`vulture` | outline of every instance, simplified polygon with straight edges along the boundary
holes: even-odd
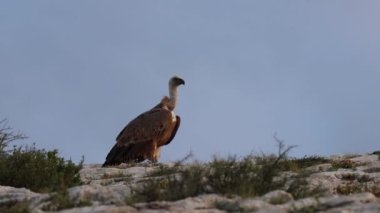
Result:
[[[161,147],[170,143],[175,136],[181,121],[180,117],[173,112],[178,99],[178,86],[186,84],[184,80],[174,75],[169,81],[169,97],[165,96],[162,99],[157,105],[148,111],[144,112],[128,123],[116,138],[116,143],[109,152],[102,167],[118,165],[122,163],[140,162],[147,159],[153,162],[157,162],[160,156],[160,151]]]

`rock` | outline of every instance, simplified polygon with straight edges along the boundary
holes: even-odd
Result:
[[[173,212],[179,212],[195,210],[200,209],[214,209],[215,207],[215,202],[218,201],[230,201],[230,199],[225,198],[219,195],[211,194],[209,195],[202,195],[195,197],[186,198],[182,200],[170,202],[165,201],[161,201],[146,203],[140,203],[135,205],[135,209],[136,208],[140,211],[151,209],[158,210],[163,210]]]
[[[377,155],[367,155],[359,157],[358,157],[354,159],[350,159],[356,162],[361,162],[361,163],[357,168],[357,170],[359,170],[370,173],[375,173],[375,172],[379,173],[380,171],[380,163],[379,156]]]
[[[380,212],[380,204],[378,203],[365,203],[360,205],[354,204],[338,208],[331,209],[324,211],[327,213],[347,213],[345,212],[353,213],[357,212],[358,213],[363,213],[361,212],[370,213],[376,213]]]
[[[77,202],[83,202],[90,201],[96,205],[102,205],[106,204],[107,205],[112,204],[121,205],[125,204],[126,197],[130,195],[130,188],[123,184],[114,185],[106,186],[91,184],[93,185],[85,185],[74,187],[69,189],[69,195],[71,199]]]
[[[109,167],[105,168],[93,166],[85,166],[80,172],[80,176],[83,183],[88,184],[95,184],[108,185],[117,182],[132,180],[137,180],[144,177],[150,172],[154,171],[155,167],[140,167],[142,166],[137,167],[119,168]]]
[[[353,207],[357,207],[359,206],[363,207],[362,203],[363,204],[365,204],[379,200],[371,193],[365,192],[367,193],[352,194],[354,195],[337,197],[322,198],[318,199],[319,203],[319,205],[317,209],[323,211],[328,210],[331,212],[341,212],[343,207],[344,207],[344,211],[353,212],[347,210]],[[378,203],[378,207],[380,207],[380,203]]]
[[[336,177],[336,172],[319,172],[321,173],[316,173],[309,175],[311,176],[307,178],[308,184],[310,188],[320,188],[324,190],[326,195],[332,195],[336,194],[336,189],[339,185],[341,183],[340,179]]]
[[[125,203],[134,199],[129,199],[133,189],[140,187],[145,180],[158,177],[149,177],[149,173],[157,170],[159,164],[136,164],[135,166],[123,165],[116,167],[102,168],[98,165],[85,165],[80,172],[80,176],[85,185],[68,188],[68,198],[76,204],[88,204],[92,206],[78,207],[58,211],[62,213],[88,213],[93,212],[97,213],[120,212],[179,212],[183,213],[190,212],[196,212],[200,213],[207,212],[231,212],[252,211],[261,213],[312,212],[380,212],[380,161],[377,155],[349,156],[345,155],[331,158],[337,161],[346,161],[359,166],[353,167],[340,168],[334,171],[331,164],[321,164],[312,166],[305,169],[305,174],[292,171],[284,172],[273,179],[277,181],[286,180],[286,184],[281,188],[288,189],[290,183],[301,183],[301,196],[307,195],[315,196],[314,191],[309,189],[327,189],[325,194],[316,194],[323,197],[311,197],[295,200],[291,194],[282,190],[276,190],[269,192],[264,195],[251,198],[242,198],[238,196],[231,197],[215,194],[200,195],[175,201],[157,201],[145,203],[136,203],[131,207]],[[6,206],[26,201],[33,213],[43,213],[43,207],[48,206],[53,194],[36,193],[24,188],[17,188],[5,186],[0,186],[0,205]],[[174,164],[164,164],[169,167]]]
[[[288,213],[289,211],[285,209],[283,209],[276,207],[270,207],[268,208],[260,209],[256,211],[253,212],[255,213]]]
[[[293,200],[293,196],[289,193],[281,190],[277,190],[270,192],[262,196],[262,199],[268,203],[276,205],[277,204],[283,204]]]
[[[128,206],[115,206],[112,205],[108,206],[98,206],[86,207],[74,208],[66,210],[62,210],[58,212],[60,213],[127,213],[125,212],[132,213],[137,212],[137,210],[132,207]]]
[[[40,194],[36,193],[24,188],[17,188],[6,186],[0,186],[0,204],[6,204],[12,202],[17,202],[28,201],[40,196]]]
[[[323,197],[318,199],[319,203],[319,204],[322,208],[326,208],[326,209],[334,207],[339,207],[347,204],[358,203],[356,204],[363,203],[367,203],[372,202],[377,200],[377,198],[371,193],[366,192],[364,193],[353,194],[348,196],[332,197]]]
[[[239,202],[241,207],[244,209],[251,211],[254,210],[265,209],[269,209],[272,205],[268,203],[261,199],[243,199],[243,200]]]
[[[377,155],[362,155],[364,156],[353,157],[355,158],[351,158],[349,159],[355,163],[359,164],[363,164],[375,162],[379,160],[379,156]]]
[[[315,198],[303,198],[305,199],[295,200],[297,201],[292,201],[282,205],[281,207],[285,209],[292,210],[290,211],[295,211],[303,209],[310,209],[315,208],[317,207],[319,203],[317,199]]]
[[[30,207],[32,209],[36,208],[39,204],[49,199],[50,195],[48,194],[42,194],[36,193],[24,188],[17,188],[6,186],[0,186],[0,206],[8,205],[16,203],[27,202],[28,202]]]
[[[332,167],[333,166],[329,163],[323,163],[325,164],[321,164],[312,166],[306,168],[305,170],[313,173],[320,172],[325,172],[331,169]]]

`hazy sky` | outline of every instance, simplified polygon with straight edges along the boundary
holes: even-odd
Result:
[[[30,138],[22,143],[36,143],[39,148],[53,149],[57,148],[62,156],[78,161],[84,154],[86,163],[103,163],[106,155],[115,142],[115,138],[121,129],[133,118],[157,104],[167,92],[167,81],[173,75],[179,75],[186,81],[186,85],[180,88],[180,99],[175,112],[183,119],[175,140],[161,151],[161,161],[170,161],[182,158],[191,150],[199,160],[209,160],[214,154],[224,156],[229,154],[244,155],[254,152],[277,152],[274,132],[289,145],[300,145],[290,153],[295,156],[370,152],[380,149],[380,1],[311,1],[307,0],[275,1],[223,1],[219,0],[179,1],[115,1],[49,1],[0,1],[0,119],[7,118],[12,127],[25,133]]]

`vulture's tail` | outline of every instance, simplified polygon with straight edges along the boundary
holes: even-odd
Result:
[[[116,143],[107,155],[106,160],[102,166],[103,167],[110,166],[114,166],[118,165],[122,163],[139,162],[144,160],[142,157],[134,155],[135,144],[130,144],[126,146],[121,146]]]
[[[130,146],[118,146],[118,144],[115,144],[108,154],[106,158],[106,160],[102,166],[102,167],[118,165],[124,162],[125,160],[125,156],[127,156],[131,148]]]

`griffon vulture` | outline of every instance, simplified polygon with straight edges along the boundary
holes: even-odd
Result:
[[[107,155],[106,160],[103,166],[117,165],[121,163],[140,162],[148,159],[153,162],[157,162],[160,156],[160,147],[169,144],[173,139],[178,129],[181,120],[179,116],[175,115],[174,111],[178,97],[178,86],[183,84],[184,86],[185,80],[175,76],[169,80],[169,97],[166,96],[162,98],[161,102],[150,110],[143,113],[127,124],[123,130],[119,134],[116,139],[116,143]]]

